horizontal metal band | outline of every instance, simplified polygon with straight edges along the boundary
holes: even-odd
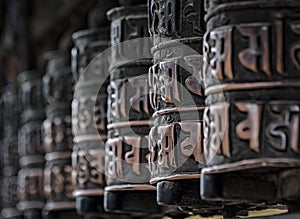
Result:
[[[23,215],[15,208],[6,208],[2,210],[1,213],[1,217],[4,218],[13,218],[20,217]]]
[[[200,179],[200,174],[175,174],[177,175],[162,177],[156,177],[150,180],[151,185],[152,184],[155,184],[161,181],[174,181],[178,180],[193,179]]]
[[[156,116],[163,115],[173,113],[179,112],[180,114],[180,112],[197,111],[203,110],[206,108],[204,107],[179,107],[177,108],[173,108],[160,110],[155,112],[153,115],[153,117],[158,117]]]
[[[43,208],[45,204],[44,202],[40,201],[22,201],[17,204],[17,209],[23,212],[24,211],[35,209],[38,209],[39,210]]]
[[[74,142],[78,143],[85,142],[103,141],[106,141],[107,139],[107,135],[103,135],[97,134],[95,135],[79,135],[74,137]]]
[[[107,126],[108,129],[120,128],[124,127],[141,126],[151,126],[153,125],[153,121],[145,120],[147,121],[131,121],[121,122],[109,124]]]
[[[64,210],[75,209],[75,202],[50,202],[46,204],[43,209],[49,211],[57,211]]]
[[[157,45],[153,47],[152,46],[151,53],[153,54],[157,51],[163,49],[171,47],[182,46],[186,46],[187,48],[189,47],[185,44],[194,43],[202,42],[203,37],[188,37],[190,38],[175,39],[171,40],[167,40],[167,38],[164,39],[166,40],[165,42],[161,42]],[[190,50],[192,50],[191,47]],[[195,52],[196,54],[196,51]]]
[[[22,167],[34,164],[43,164],[44,162],[44,156],[42,155],[26,155],[28,156],[24,156],[19,159],[19,163],[21,167]]]
[[[73,196],[75,197],[84,196],[103,196],[104,194],[104,190],[102,189],[89,189],[85,190],[76,190],[73,192]]]
[[[218,165],[211,167],[203,168],[201,174],[214,174],[221,173],[239,171],[243,170],[242,171],[260,168],[300,168],[300,161],[299,159],[287,158],[262,158],[258,159],[254,159],[244,160],[228,164]]]
[[[212,86],[206,89],[205,90],[205,95],[210,95],[215,93],[219,93],[228,91],[241,90],[248,90],[263,89],[282,88],[289,88],[293,87],[300,88],[300,81],[294,81],[296,82],[290,81],[281,82],[283,81],[277,81],[279,82],[266,82],[246,83],[239,83],[225,84]]]
[[[226,11],[232,11],[244,9],[250,9],[265,8],[263,9],[272,8],[296,8],[300,6],[299,2],[295,1],[291,2],[292,1],[287,2],[280,0],[273,1],[267,0],[263,1],[246,1],[242,2],[238,1],[238,2],[227,3],[223,3],[215,4],[215,6],[213,10],[208,13],[205,17],[206,21],[210,19],[210,18]]]
[[[47,153],[45,156],[45,160],[48,161],[59,159],[67,159],[71,157],[71,152],[53,152],[51,153]]]
[[[123,185],[119,185],[109,186],[105,187],[105,192],[122,191],[128,191],[132,190],[139,191],[156,191],[156,187],[148,184],[127,184]]]

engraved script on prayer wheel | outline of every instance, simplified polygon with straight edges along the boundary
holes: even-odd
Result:
[[[160,205],[175,206],[180,207],[184,212],[203,213],[209,213],[208,209],[212,207],[209,203],[202,201],[199,194],[199,184],[200,170],[204,165],[202,145],[203,135],[202,127],[203,123],[202,118],[205,107],[205,99],[201,81],[200,83],[199,73],[202,69],[202,37],[205,31],[204,18],[204,1],[200,0],[188,1],[189,0],[171,1],[166,1],[153,0],[149,2],[148,12],[149,14],[149,30],[154,44],[152,50],[154,58],[154,64],[149,70],[150,95],[151,104],[155,111],[153,117],[155,121],[149,135],[149,165],[151,172],[151,178],[150,182],[157,185],[157,199]]]
[[[105,155],[105,144],[107,137],[106,125],[107,125],[107,74],[108,69],[107,62],[98,57],[99,53],[105,50],[108,45],[109,31],[107,27],[101,27],[80,31],[73,34],[73,40],[76,46],[72,49],[78,51],[77,60],[74,56],[72,61],[77,68],[73,68],[73,74],[79,75],[78,80],[75,86],[75,92],[72,104],[72,120],[74,135],[74,142],[76,145],[73,151],[72,159],[73,165],[73,179],[75,187],[74,195],[76,199],[76,207],[78,213],[87,217],[87,215],[97,217],[104,216],[103,199],[105,183],[104,169]]]
[[[269,202],[278,201],[293,201],[299,199],[299,186],[292,183],[300,180],[299,175],[300,156],[299,149],[299,114],[300,64],[299,60],[300,32],[300,1],[279,1],[275,0],[261,1],[252,0],[218,1],[207,1],[206,8],[207,33],[204,38],[204,67],[203,76],[205,84],[206,103],[211,106],[204,112],[204,149],[207,168],[202,170],[201,186],[201,193],[203,198],[211,200],[257,200]]]
[[[147,94],[148,92],[147,72],[151,63],[150,44],[135,44],[124,41],[136,39],[148,36],[147,25],[147,9],[146,5],[136,5],[134,6],[126,6],[112,9],[108,13],[108,18],[112,21],[111,26],[111,56],[109,64],[110,68],[110,84],[108,90],[109,94],[108,103],[108,139],[106,145],[106,164],[107,186],[105,189],[105,209],[110,212],[120,212],[134,215],[153,216],[161,213],[156,201],[156,191],[155,187],[149,185],[150,173],[147,167],[147,157],[149,153],[147,144],[148,140],[148,136],[152,122],[150,119],[152,112]],[[132,53],[139,60],[130,60]]]

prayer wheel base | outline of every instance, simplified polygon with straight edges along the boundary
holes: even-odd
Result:
[[[249,201],[259,203],[265,202],[270,204],[278,202],[285,203],[300,200],[300,168],[264,168],[262,167],[250,170],[243,170],[227,172],[213,173],[206,172],[204,168],[201,180],[201,197],[206,200],[223,201],[223,200],[230,201]]]
[[[76,200],[76,205],[77,213],[81,215],[93,214],[102,214],[103,211],[104,213],[103,200],[103,196],[99,196],[91,197],[84,196],[80,197],[77,197]]]
[[[190,179],[188,180],[162,181],[157,184],[157,200],[159,205],[166,206],[178,206],[184,212],[191,214],[199,214],[203,216],[212,216],[218,214],[222,214],[222,203],[215,202],[209,203],[202,200],[199,193],[200,185],[200,179]]]
[[[77,214],[75,210],[71,209],[73,210],[57,211],[47,211],[43,210],[42,215],[42,219],[63,219],[67,218],[78,219],[82,219],[82,217]]]
[[[129,214],[135,216],[139,216],[151,218],[161,218],[162,215],[160,207],[156,204],[156,191],[154,190],[145,191],[137,190],[126,190],[124,191],[105,191],[104,200],[104,207],[107,212],[118,213],[122,213]]]

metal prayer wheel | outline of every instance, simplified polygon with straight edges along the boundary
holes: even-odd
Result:
[[[149,185],[150,173],[147,167],[147,157],[149,153],[148,146],[148,135],[153,122],[150,119],[152,112],[148,96],[148,83],[146,74],[151,63],[150,45],[146,44],[136,44],[124,41],[145,37],[148,37],[147,24],[147,7],[144,5],[130,6],[115,8],[107,12],[108,17],[111,21],[111,55],[109,64],[110,68],[110,84],[108,88],[108,139],[106,145],[106,151],[105,164],[107,180],[107,185],[105,188],[105,209],[110,212],[128,213],[134,216],[153,217],[161,214],[159,206],[156,203],[156,187]],[[130,57],[132,54],[137,58]]]
[[[74,188],[72,182],[72,168],[71,155],[73,147],[73,139],[71,125],[71,105],[73,86],[73,77],[68,62],[68,57],[62,52],[54,51],[46,54],[46,63],[45,74],[43,78],[43,91],[46,108],[46,119],[43,123],[42,127],[43,139],[43,149],[45,153],[44,183],[43,185],[46,204],[43,209],[43,218],[47,219],[68,217],[77,218],[81,218],[76,214],[75,207],[75,201],[73,195]]]
[[[151,129],[149,139],[149,164],[151,172],[151,178],[150,182],[157,185],[157,200],[160,205],[169,206],[177,206],[184,212],[198,213],[204,215],[220,213],[220,206],[206,202],[201,199],[199,194],[200,186],[199,178],[201,169],[204,165],[202,142],[203,138],[203,132],[202,128],[203,122],[202,118],[205,107],[205,98],[199,74],[202,69],[203,64],[202,59],[202,37],[205,31],[204,18],[204,1],[200,0],[190,1],[183,0],[179,1],[163,1],[153,0],[149,2],[148,12],[149,14],[149,30],[152,36],[153,44],[152,52],[154,57],[154,65],[149,69],[150,97],[152,107],[156,110],[153,115],[154,121],[154,127]]]
[[[12,85],[7,85],[4,89],[1,101],[2,109],[1,113],[3,117],[3,126],[6,128],[2,130],[4,137],[2,142],[3,144],[1,148],[2,166],[3,164],[2,172],[3,176],[2,181],[2,190],[1,195],[2,199],[1,201],[2,205],[1,218],[13,218],[17,219],[22,218],[21,214],[16,208],[18,200],[17,187],[17,178],[19,165],[18,164],[18,117],[19,111],[18,90],[18,86],[11,84]]]
[[[205,93],[207,97],[207,104],[211,106],[204,112],[204,149],[207,168],[202,169],[201,188],[201,194],[204,199],[215,200],[243,200],[271,202],[294,201],[299,199],[299,185],[292,182],[299,182],[300,161],[299,144],[299,73],[300,69],[299,56],[299,13],[300,5],[298,1],[244,1],[207,1],[206,8],[207,33],[204,38],[204,67],[203,76],[205,83]]]
[[[44,117],[44,112],[42,98],[42,82],[40,74],[35,71],[27,71],[19,74],[18,78],[19,86],[19,92],[21,115],[21,125],[18,134],[18,151],[20,159],[19,160],[20,170],[18,174],[18,197],[19,201],[17,205],[18,210],[23,213],[24,218],[33,218],[31,219],[41,218],[41,211],[44,205],[43,178],[43,174],[44,156],[42,148],[41,128],[41,124]]]
[[[96,28],[80,31],[73,34],[73,39],[75,46],[72,51],[77,51],[78,56],[74,56],[72,61],[77,67],[73,68],[73,73],[79,76],[78,81],[75,87],[75,92],[72,104],[72,118],[74,137],[74,142],[76,146],[73,151],[72,159],[74,171],[73,172],[73,179],[75,187],[74,195],[76,199],[76,204],[77,212],[87,218],[89,217],[102,218],[109,216],[104,212],[103,203],[104,188],[105,186],[104,164],[105,156],[105,144],[107,137],[106,125],[107,125],[107,90],[108,79],[107,81],[108,70],[107,61],[96,56],[108,47],[109,32],[107,27]]]
[[[83,30],[73,33],[72,38],[75,45],[72,51],[72,61],[71,59],[72,67],[72,71],[74,78],[76,82],[79,80],[80,76],[84,74],[86,68],[94,58],[98,55],[100,51],[102,51],[106,49],[108,45],[108,31],[109,31],[107,27],[97,27],[92,29]]]

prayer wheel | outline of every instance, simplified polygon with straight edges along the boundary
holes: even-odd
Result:
[[[107,185],[105,188],[105,199],[104,203],[106,211],[113,212],[127,213],[135,216],[150,217],[156,217],[161,215],[161,210],[156,202],[156,187],[149,185],[150,173],[147,167],[147,157],[149,153],[148,146],[148,135],[153,122],[150,118],[152,113],[148,96],[148,90],[147,73],[151,62],[150,45],[137,43],[139,38],[148,37],[147,24],[147,9],[146,5],[136,5],[134,6],[126,6],[114,8],[107,12],[108,17],[111,22],[111,57],[109,58],[110,82],[108,90],[108,139],[106,145],[106,160],[105,164],[107,179]]]
[[[202,169],[201,186],[201,194],[204,199],[211,200],[242,200],[271,203],[276,202],[287,202],[291,205],[299,199],[300,164],[299,141],[299,73],[300,69],[299,56],[299,15],[300,5],[298,1],[278,1],[274,0],[262,1],[251,0],[217,1],[206,1],[206,14],[207,30],[204,39],[204,68],[203,75],[205,86],[206,102],[209,106],[204,113],[204,151],[207,168]]]
[[[41,218],[41,211],[45,204],[43,186],[43,177],[44,155],[42,145],[41,125],[44,118],[44,113],[42,91],[42,84],[41,75],[35,70],[31,71],[21,72],[18,77],[19,87],[20,109],[21,114],[20,119],[21,125],[18,134],[18,148],[20,169],[18,175],[18,197],[19,201],[17,205],[18,210],[23,213],[24,219],[32,219]]]
[[[74,135],[74,142],[76,146],[73,151],[73,155],[72,159],[73,165],[73,179],[75,186],[74,195],[76,199],[76,204],[77,212],[86,218],[90,217],[99,218],[106,218],[109,216],[104,210],[103,203],[104,189],[106,182],[104,173],[105,151],[105,143],[107,139],[107,133],[106,129],[107,119],[107,99],[108,69],[107,62],[96,55],[108,48],[109,31],[107,27],[100,27],[81,31],[73,33],[73,39],[75,46],[73,49],[77,55],[72,57],[73,67],[73,74],[78,74],[74,97],[72,104],[72,120]]]
[[[71,104],[73,89],[73,79],[67,56],[63,52],[53,51],[45,54],[45,74],[43,78],[43,92],[45,103],[46,115],[46,119],[43,123],[42,127],[43,141],[43,149],[45,154],[44,183],[44,193],[46,201],[46,204],[43,209],[43,218],[47,219],[68,217],[75,218],[81,218],[76,214],[75,207],[75,201],[73,195],[74,189],[72,179],[72,171],[71,154],[73,147],[73,139],[71,125]]]
[[[151,104],[155,111],[153,116],[154,120],[154,127],[151,129],[149,137],[149,146],[150,150],[149,163],[151,174],[151,178],[150,182],[157,185],[157,200],[160,205],[181,207],[182,211],[187,212],[207,214],[209,208],[218,212],[218,208],[201,200],[199,193],[200,185],[199,180],[201,168],[205,165],[203,157],[202,145],[203,135],[202,126],[203,122],[202,118],[205,107],[205,98],[199,73],[202,69],[202,37],[205,31],[204,18],[204,1],[200,0],[189,1],[185,0],[175,1],[167,1],[151,0],[148,5],[149,23],[149,29],[153,43],[152,53],[154,57],[154,64],[149,70],[150,96]]]

